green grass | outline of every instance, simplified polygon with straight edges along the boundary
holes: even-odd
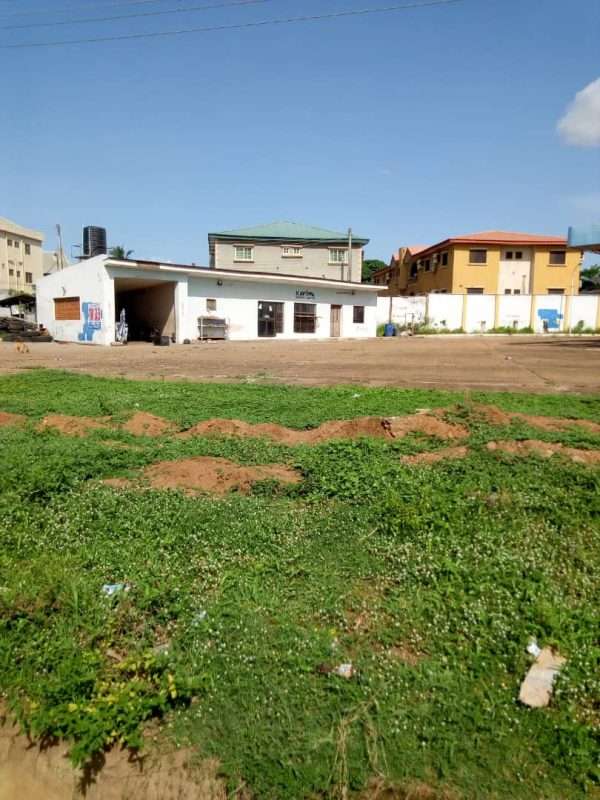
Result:
[[[371,440],[290,447],[257,440],[145,438],[98,430],[83,440],[33,428],[0,428],[0,686],[23,725],[40,736],[59,735],[73,742],[73,758],[82,761],[109,740],[138,745],[145,719],[161,716],[166,734],[218,758],[231,789],[243,782],[256,798],[327,798],[358,794],[375,775],[398,787],[415,780],[451,790],[460,798],[586,798],[598,791],[600,685],[597,602],[600,595],[600,471],[553,459],[499,457],[484,448],[491,439],[532,437],[598,449],[600,438],[582,430],[560,434],[540,433],[520,423],[498,430],[469,416],[469,399],[458,393],[345,388],[325,389],[124,381],[34,371],[0,379],[0,410],[25,413],[35,420],[50,412],[121,417],[138,408],[171,418],[185,426],[214,415],[308,427],[329,419],[374,414],[400,414],[462,401],[455,415],[470,424],[469,458],[428,468],[407,468],[399,456],[444,445],[416,435],[393,443]],[[103,477],[130,474],[149,463],[193,455],[224,456],[242,464],[288,463],[302,472],[303,483],[282,489],[263,483],[251,496],[191,497],[172,491],[115,491],[98,482]],[[524,649],[530,636],[558,647],[568,660],[548,709],[528,710],[515,701],[530,660]],[[592,397],[473,394],[471,398],[526,412],[600,420],[600,402]],[[357,673],[350,681],[327,673],[324,667],[352,661]],[[126,582],[131,590],[110,600],[101,593],[103,583]],[[108,447],[107,438],[135,445],[135,450]]]

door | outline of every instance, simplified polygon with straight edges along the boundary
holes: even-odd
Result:
[[[330,320],[330,337],[340,337],[341,333],[340,329],[341,327],[341,305],[331,305]]]
[[[277,331],[275,325],[276,309],[277,303],[270,303],[260,300],[258,304],[258,334],[261,338],[268,337],[274,337]]]

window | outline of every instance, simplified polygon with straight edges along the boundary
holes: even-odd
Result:
[[[447,289],[442,289],[441,288],[440,293],[446,294],[444,293],[447,293]]]
[[[513,293],[515,295],[520,295],[520,293],[521,293],[519,289],[515,289]]]
[[[13,243],[13,240],[9,238],[8,240],[7,238],[7,245],[8,247],[12,247]]]
[[[469,264],[487,264],[487,250],[483,249],[473,249],[469,251]]]
[[[316,329],[316,304],[300,303],[294,303],[294,333],[314,333]]]
[[[17,249],[19,249],[20,244],[19,241],[15,240],[13,243],[13,246]]]
[[[550,251],[549,257],[549,261],[550,265],[565,265],[566,261],[566,251]]]
[[[507,251],[505,254],[505,260],[512,260],[513,258],[513,251]]]
[[[449,253],[445,252],[441,254],[441,265],[443,266],[447,266],[448,264],[448,254]]]
[[[415,279],[417,277],[418,265],[419,264],[413,264],[410,269],[410,275],[411,279]]]
[[[424,262],[424,270],[426,271],[430,271],[431,267],[431,263],[429,259],[426,259]]]
[[[511,294],[511,290],[509,289],[505,289],[504,292],[505,295],[509,295]]]
[[[364,315],[365,309],[363,305],[359,306],[355,305],[353,308],[353,322],[357,324],[364,324]]]
[[[523,252],[521,251],[515,251],[515,259],[518,260],[522,260],[523,256]]]
[[[9,271],[9,276],[14,276],[14,269],[10,268]]]
[[[467,288],[467,294],[481,294],[485,293],[483,288],[475,287],[471,287]]]
[[[19,278],[21,277],[21,272],[18,270],[17,269],[16,277]]]
[[[302,247],[298,246],[282,246],[282,257],[289,258],[302,258]]]
[[[26,272],[25,275],[25,279],[26,283],[31,284],[32,284],[32,273],[30,272]]]
[[[243,262],[251,262],[254,260],[253,255],[254,246],[246,245],[234,245],[234,261]]]
[[[329,264],[348,264],[348,250],[343,248],[329,248]]]
[[[214,311],[218,310],[217,309],[217,303],[216,299],[207,299],[206,302],[206,308],[207,312]]]
[[[563,295],[565,290],[562,288],[549,288],[546,292],[550,295]]]
[[[80,297],[66,297],[64,298],[54,298],[55,321],[79,321],[81,316],[80,313]]]
[[[26,255],[30,255],[31,253],[31,245],[27,243],[24,245],[25,249],[25,253]]]

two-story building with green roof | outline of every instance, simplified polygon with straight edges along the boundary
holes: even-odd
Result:
[[[275,222],[266,225],[208,233],[210,265],[212,269],[232,269],[253,272],[263,272],[303,277],[310,277],[361,283],[363,248],[370,242],[366,238],[313,226],[290,222]]]

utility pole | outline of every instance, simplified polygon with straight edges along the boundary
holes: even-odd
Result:
[[[64,256],[62,234],[61,225],[56,223],[56,229],[58,237],[59,246],[58,257],[57,261],[59,270],[64,270]]]
[[[348,282],[352,282],[352,228],[348,228]]]

